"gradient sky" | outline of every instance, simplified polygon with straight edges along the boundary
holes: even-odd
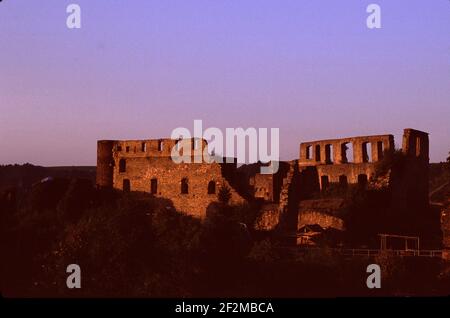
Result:
[[[403,128],[416,128],[430,133],[431,162],[444,161],[450,148],[450,0],[347,0],[343,1],[329,0],[163,0],[159,1],[115,0],[3,0],[0,4],[0,164],[29,162],[40,165],[96,165],[96,139],[137,139],[167,137],[178,125],[193,129],[193,119],[202,119],[205,127],[280,127],[282,159],[297,159],[300,141],[360,135],[392,133],[400,146]],[[82,10],[82,29],[72,31],[66,27],[66,5],[78,3]],[[382,12],[382,29],[366,28],[366,6],[371,3],[380,4]]]

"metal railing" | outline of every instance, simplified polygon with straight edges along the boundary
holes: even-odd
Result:
[[[412,249],[408,250],[388,249],[383,250],[379,249],[368,249],[362,248],[356,249],[334,248],[326,248],[326,249],[345,256],[361,256],[372,257],[377,256],[381,254],[403,257],[435,257],[442,258],[442,250],[422,250]],[[284,249],[296,250],[297,252],[306,253],[310,251],[317,251],[321,249],[320,247],[314,247],[308,246],[302,247],[298,246],[293,248],[285,247]]]
[[[442,250],[394,250],[388,249],[384,250],[376,249],[343,249],[342,252],[343,255],[352,256],[375,256],[379,255],[383,253],[390,254],[396,256],[409,257],[407,256],[414,257],[437,257],[442,258]]]

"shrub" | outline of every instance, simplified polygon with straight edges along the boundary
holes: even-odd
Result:
[[[222,184],[219,190],[218,195],[218,200],[220,203],[227,204],[231,198],[231,191],[229,187],[227,185],[223,184]]]

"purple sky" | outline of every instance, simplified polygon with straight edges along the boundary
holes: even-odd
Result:
[[[193,119],[202,119],[205,127],[280,127],[281,159],[298,158],[299,143],[303,141],[359,135],[393,133],[399,146],[403,128],[416,128],[430,133],[431,161],[444,161],[450,148],[450,0],[372,0],[368,1],[282,0],[163,0],[159,1],[91,0],[2,0],[0,6],[0,164],[29,162],[41,165],[96,165],[96,139],[137,139],[167,137],[178,125],[193,129]],[[77,2],[82,8],[82,29],[72,31],[66,27],[66,5]],[[382,11],[382,29],[366,28],[366,6],[371,3],[380,4]]]

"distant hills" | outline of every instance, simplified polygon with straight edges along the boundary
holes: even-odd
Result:
[[[96,166],[72,166],[50,167],[36,166],[28,163],[23,165],[0,165],[0,191],[4,190],[11,187],[28,187],[48,177],[55,178],[83,178],[91,180],[93,183],[95,180],[96,170]]]

